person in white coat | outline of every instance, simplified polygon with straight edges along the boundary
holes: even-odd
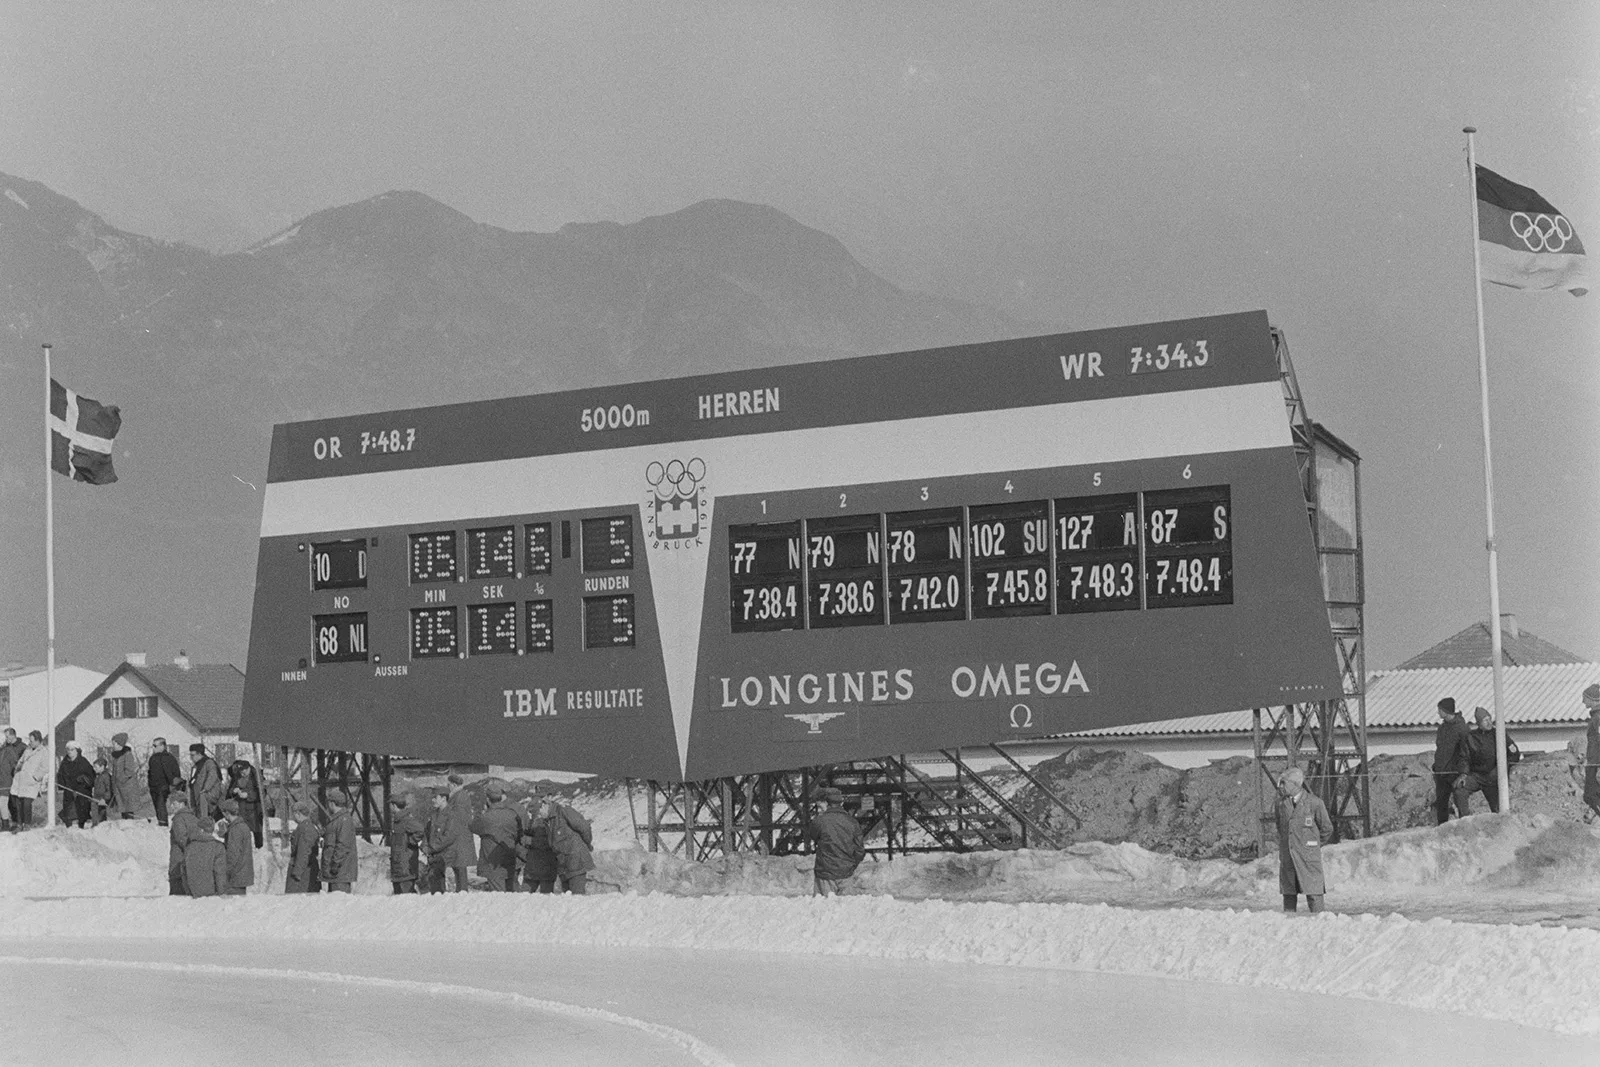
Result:
[[[30,732],[28,746],[19,760],[11,786],[11,796],[17,800],[17,813],[12,825],[12,832],[31,827],[33,819],[33,802],[47,787],[50,771],[48,755],[44,747],[42,734],[36,730]]]

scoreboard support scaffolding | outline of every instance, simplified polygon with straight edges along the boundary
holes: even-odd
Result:
[[[349,802],[358,834],[370,843],[375,837],[386,838],[389,824],[388,807],[391,779],[391,759],[385,755],[279,746],[280,790],[278,809],[283,818],[281,824],[287,843],[288,819],[294,800],[308,799],[315,803],[326,818],[329,793],[344,795]]]
[[[1370,789],[1364,690],[1364,569],[1360,505],[1359,456],[1355,450],[1309,417],[1282,331],[1271,329],[1302,483],[1322,578],[1344,696],[1337,700],[1254,709],[1253,740],[1258,770],[1259,846],[1263,854],[1275,839],[1273,807],[1279,773],[1290,766],[1303,768],[1309,788],[1324,801],[1334,824],[1334,840],[1371,836]]]

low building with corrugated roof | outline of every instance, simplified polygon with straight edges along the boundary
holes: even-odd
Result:
[[[1471,724],[1474,707],[1493,708],[1492,634],[1487,623],[1476,622],[1394,668],[1369,674],[1365,700],[1369,757],[1432,752],[1438,721],[1437,702],[1451,696]],[[1580,698],[1585,687],[1600,681],[1600,666],[1521,629],[1509,614],[1502,625],[1502,677],[1508,733],[1524,753],[1561,750],[1585,731],[1589,715]],[[1177,768],[1201,767],[1209,761],[1254,753],[1253,710],[1241,710],[1098,729],[1006,747],[1028,763],[1080,745],[1136,750]]]

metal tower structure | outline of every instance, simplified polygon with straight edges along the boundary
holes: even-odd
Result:
[[[1272,808],[1278,774],[1287,767],[1303,767],[1309,787],[1324,801],[1335,826],[1335,840],[1371,835],[1370,794],[1366,737],[1364,633],[1364,574],[1360,503],[1360,457],[1353,448],[1310,419],[1282,330],[1272,329],[1283,393],[1320,568],[1343,692],[1342,699],[1255,709],[1253,734],[1257,766],[1262,848],[1273,837]]]

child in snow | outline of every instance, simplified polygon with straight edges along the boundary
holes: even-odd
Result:
[[[112,793],[111,777],[108,764],[105,758],[96,758],[93,765],[95,772],[92,794],[94,802],[93,824],[98,825],[108,818],[108,807]]]

